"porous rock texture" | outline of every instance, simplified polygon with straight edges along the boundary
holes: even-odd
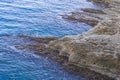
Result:
[[[104,5],[106,8],[100,11],[98,10],[87,9],[83,9],[84,13],[87,13],[85,14],[84,14],[80,12],[75,12],[70,15],[64,15],[63,17],[70,20],[73,20],[85,22],[95,27],[84,34],[72,36],[67,36],[54,41],[49,42],[49,46],[51,49],[58,50],[60,55],[68,57],[68,59],[69,63],[70,63],[77,66],[86,68],[102,74],[115,78],[116,80],[120,80],[120,0],[90,0],[97,4]],[[87,18],[86,16],[87,14]]]

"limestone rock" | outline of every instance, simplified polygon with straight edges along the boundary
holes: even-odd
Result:
[[[117,80],[120,80],[120,4],[119,6],[120,0],[92,0],[92,1],[101,5],[102,4],[109,6],[111,6],[110,7],[103,10],[102,12],[106,13],[104,14],[95,14],[96,11],[90,11],[93,9],[85,9],[84,11],[89,13],[82,14],[85,12],[82,13],[80,12],[71,13],[73,14],[67,16],[67,20],[68,19],[86,22],[86,23],[91,24],[90,22],[95,23],[94,25],[96,25],[94,28],[86,33],[80,35],[72,36],[67,36],[58,40],[52,41],[49,43],[49,47],[52,49],[57,50],[59,51],[59,55],[67,56],[70,63],[77,66],[86,68],[114,78]]]

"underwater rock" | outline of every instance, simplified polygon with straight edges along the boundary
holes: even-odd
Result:
[[[33,40],[37,42],[44,43],[49,43],[51,41],[58,39],[57,37],[44,37],[46,38],[34,37],[21,35],[19,36],[17,37],[19,37],[28,39]]]

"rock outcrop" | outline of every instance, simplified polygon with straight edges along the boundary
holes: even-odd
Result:
[[[26,40],[27,38],[27,40],[31,40],[36,42],[38,43],[31,43],[27,44],[17,45],[15,47],[20,50],[26,50],[24,51],[28,50],[33,52],[38,55],[43,56],[44,56],[60,63],[63,67],[63,68],[69,72],[74,73],[86,78],[86,79],[93,80],[114,80],[114,79],[105,75],[103,75],[94,71],[91,70],[85,67],[82,67],[75,65],[72,63],[68,61],[68,59],[69,61],[68,56],[62,55],[59,54],[59,50],[55,49],[55,50],[50,48],[49,45],[49,43],[52,39],[52,41],[54,40],[58,40],[58,39],[54,37],[40,38],[36,37],[24,36],[16,36],[22,38]]]
[[[85,9],[81,9],[85,12],[75,12],[70,15],[68,15],[62,16],[65,18],[71,20],[73,20],[85,22],[95,27],[86,33],[80,35],[72,36],[67,36],[62,38],[58,40],[52,41],[48,44],[51,49],[58,50],[60,55],[68,57],[68,62],[72,64],[77,66],[86,68],[102,74],[115,78],[116,80],[120,80],[120,0],[91,0],[95,3],[104,5],[106,8],[103,10]]]
[[[25,38],[36,41],[39,43],[37,44],[17,45],[15,47],[22,50],[24,49],[28,49],[34,51],[36,54],[48,56],[50,58],[61,63],[64,67],[66,69],[69,71],[77,72],[79,74],[86,77],[90,80],[120,80],[120,0],[89,0],[96,4],[98,4],[105,7],[106,8],[102,10],[90,9],[92,8],[80,9],[84,12],[74,12],[69,15],[63,15],[63,18],[70,20],[84,22],[94,27],[92,29],[85,33],[80,35],[72,36],[68,36],[58,39],[53,37],[49,38],[40,38],[25,36],[18,36],[24,38]]]

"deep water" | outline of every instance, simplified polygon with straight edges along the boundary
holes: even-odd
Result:
[[[15,37],[18,35],[25,35],[41,37],[51,36],[62,37],[66,35],[73,35],[80,34],[87,31],[92,27],[88,25],[83,23],[71,22],[62,19],[60,15],[66,14],[73,11],[77,11],[81,8],[89,7],[94,8],[99,8],[99,7],[85,0],[0,0],[0,80],[85,80],[85,79],[77,75],[69,73],[63,70],[61,66],[57,63],[52,61],[46,57],[34,55],[34,53],[24,50],[26,51],[20,51],[14,48],[15,45],[18,45],[32,43],[36,43],[22,38]],[[11,35],[9,36],[6,35]]]

